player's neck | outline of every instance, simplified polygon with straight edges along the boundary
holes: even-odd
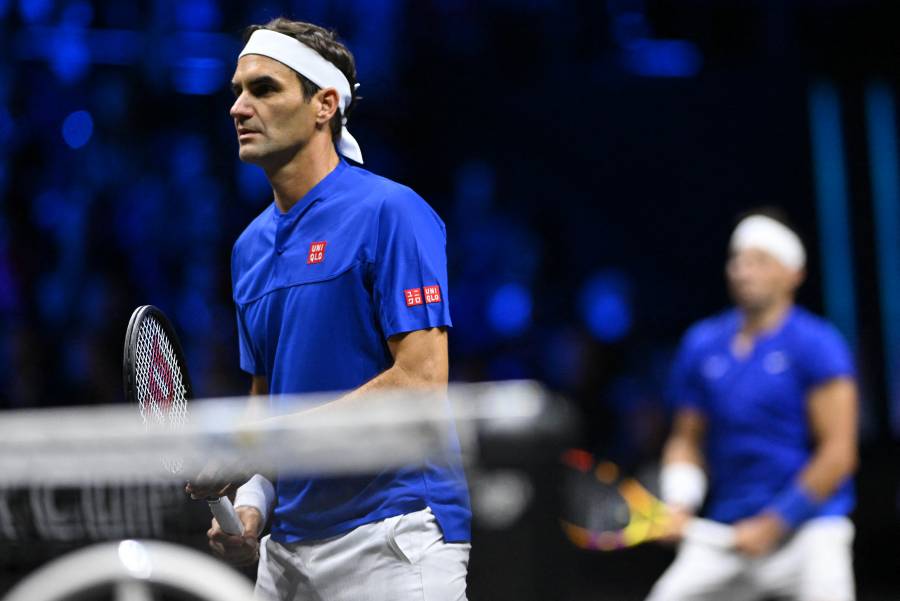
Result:
[[[783,322],[793,305],[793,298],[786,298],[778,301],[769,306],[759,310],[755,310],[742,309],[743,319],[743,323],[741,329],[741,334],[750,337],[755,337],[762,333],[776,329]]]
[[[336,168],[339,163],[339,158],[329,137],[326,144],[309,144],[300,149],[291,160],[277,167],[266,169],[266,175],[272,187],[277,208],[283,213],[287,212],[314,187]]]

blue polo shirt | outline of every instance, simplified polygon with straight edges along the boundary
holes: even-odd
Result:
[[[386,340],[396,334],[451,324],[448,305],[445,225],[427,203],[411,189],[341,161],[337,167],[284,214],[272,203],[239,236],[232,253],[233,296],[236,304],[241,368],[255,376],[266,376],[272,395],[350,390],[367,382],[394,364]],[[458,460],[360,477],[293,478],[280,475],[275,484],[277,500],[272,523],[272,537],[279,542],[318,540],[342,534],[361,525],[430,506],[447,542],[469,541],[471,512],[463,472]]]
[[[685,335],[671,374],[670,391],[677,407],[695,409],[705,415],[707,423],[705,455],[711,484],[703,512],[710,519],[730,523],[757,514],[771,504],[775,497],[792,483],[813,455],[814,443],[807,416],[807,399],[812,390],[834,378],[854,376],[854,366],[847,344],[833,326],[799,307],[794,307],[779,327],[758,337],[751,355],[740,359],[734,356],[731,345],[742,324],[741,314],[735,309],[697,323]],[[854,506],[853,479],[849,479],[819,508],[818,515],[847,515]]]

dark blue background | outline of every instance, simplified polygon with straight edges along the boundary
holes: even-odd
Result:
[[[896,124],[868,104],[879,94],[893,108],[900,62],[896,8],[888,1],[540,0],[329,0],[238,3],[220,0],[152,1],[0,0],[0,406],[8,408],[121,401],[121,341],[132,308],[155,303],[174,319],[184,342],[198,395],[244,394],[250,381],[239,372],[228,268],[230,248],[239,231],[269,202],[270,192],[259,169],[238,163],[228,84],[244,26],[282,15],[335,27],[356,55],[363,99],[349,123],[365,154],[367,168],[414,187],[447,222],[449,238],[452,378],[459,380],[536,378],[567,394],[584,412],[583,442],[629,463],[656,456],[666,425],[662,386],[673,346],[689,323],[728,304],[721,272],[730,228],[737,213],[764,204],[784,207],[809,245],[810,265],[802,303],[835,319],[856,348],[865,396],[860,545],[866,542],[866,521],[896,524],[895,435],[900,403],[891,381],[897,307],[885,293],[899,284],[889,269],[892,244],[878,237],[879,225],[896,241],[900,200],[889,187],[896,184]],[[875,564],[857,568],[873,584],[890,574]],[[816,131],[836,131],[838,144],[817,144]],[[817,101],[838,107],[837,119],[813,111]]]

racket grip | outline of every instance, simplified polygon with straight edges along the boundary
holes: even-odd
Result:
[[[228,497],[225,496],[216,498],[215,497],[206,499],[212,513],[225,533],[233,535],[243,535],[244,530],[243,525],[236,513],[232,503]]]
[[[723,549],[733,549],[735,540],[735,532],[733,527],[723,523],[701,518],[693,518],[685,525],[684,538],[691,541]]]

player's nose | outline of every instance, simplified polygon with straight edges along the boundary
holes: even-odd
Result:
[[[252,107],[244,100],[244,96],[240,95],[235,100],[229,111],[230,116],[237,121],[242,121],[252,116]]]

